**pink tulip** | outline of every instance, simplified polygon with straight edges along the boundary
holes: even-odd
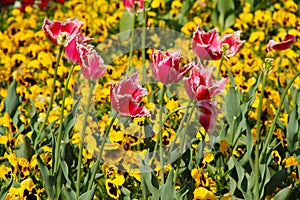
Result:
[[[218,110],[215,102],[207,101],[200,101],[202,102],[198,102],[199,107],[197,115],[199,121],[202,126],[203,126],[207,133],[210,133],[215,129],[217,117],[218,117]]]
[[[155,78],[165,84],[177,83],[179,81],[187,74],[192,67],[193,66],[188,66],[180,67],[180,63],[182,59],[182,56],[180,56],[180,50],[173,52],[168,52],[164,53],[158,50],[155,54],[154,49],[152,51],[152,56],[151,65],[153,74]]]
[[[124,5],[128,11],[133,12],[141,12],[144,8],[144,0],[123,0]]]
[[[238,31],[231,34],[225,34],[221,40],[218,32],[216,28],[213,29],[207,32],[203,31],[199,26],[193,36],[192,44],[192,48],[194,51],[198,56],[200,58],[204,60],[218,60],[222,58],[222,54],[227,57],[231,57],[235,55],[240,49],[243,45],[245,41],[240,40],[240,35],[241,31]],[[224,54],[223,51],[222,45],[223,47],[223,45],[227,45],[227,50]]]
[[[228,45],[228,48],[225,54],[226,57],[231,57],[235,55],[240,50],[243,45],[245,41],[240,40],[240,37],[241,31],[237,31],[231,34],[226,34],[222,37],[221,44],[221,45],[226,44]]]
[[[86,37],[85,37],[80,34],[79,34],[71,40],[67,46],[66,45],[65,52],[66,56],[70,62],[76,63],[80,63],[80,51],[82,51],[82,55],[86,53],[94,47],[92,45],[87,44],[94,39]]]
[[[220,44],[220,37],[216,28],[213,29],[207,32],[206,32],[199,27],[198,27],[196,31],[194,32],[192,42],[192,48],[194,51],[198,56],[199,57],[204,60],[218,60],[221,58],[222,54],[222,48]]]
[[[273,40],[271,40],[268,42],[267,49],[269,52],[271,49],[278,50],[285,50],[291,47],[291,46],[296,40],[295,36],[288,34],[286,34],[284,38],[281,42],[277,42]]]
[[[53,22],[46,18],[42,27],[43,30],[50,41],[57,45],[61,45],[68,46],[69,42],[73,40],[80,32],[80,29],[84,23],[82,21],[78,21],[77,17],[70,19],[66,19],[68,20],[63,22],[61,21],[55,21]]]
[[[133,117],[150,116],[150,114],[148,110],[144,107],[143,106],[139,106],[139,104],[142,99],[142,97],[148,94],[146,89],[142,87],[139,83],[138,73],[134,73],[133,75],[127,77],[115,85],[111,85],[110,94],[111,104],[112,108],[119,112],[120,116],[127,117]]]
[[[84,48],[79,51],[80,53],[80,62],[81,70],[83,74],[87,79],[94,80],[101,78],[104,74],[106,72],[107,68],[104,63],[104,62],[100,56],[96,51],[95,49],[84,49]]]
[[[205,69],[201,63],[196,64],[193,62],[188,64],[192,68],[190,76],[188,78],[184,78],[184,83],[186,91],[190,98],[191,98],[198,101],[208,100],[215,96],[217,94],[223,91],[226,84],[228,80],[228,78],[223,79],[218,81],[214,80],[213,79],[213,75],[214,67],[209,68]]]

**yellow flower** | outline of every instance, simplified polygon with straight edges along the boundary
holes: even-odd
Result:
[[[6,180],[4,179],[9,179],[12,172],[12,169],[11,168],[4,165],[1,165],[0,168],[0,178]]]
[[[114,184],[114,182],[110,179],[106,179],[106,190],[108,195],[114,199],[120,198],[119,197],[119,196],[121,193],[121,192],[118,186]]]
[[[214,155],[211,153],[209,153],[205,155],[203,159],[202,164],[205,165],[208,163],[209,163],[214,160]]]
[[[194,200],[213,200],[215,199],[215,195],[210,191],[203,187],[198,187],[198,189],[197,187],[193,193],[194,195]]]
[[[0,124],[3,126],[8,128],[8,126],[9,128],[12,121],[8,113],[6,112],[3,117],[0,117]]]
[[[196,23],[192,21],[187,21],[189,22],[185,23],[181,29],[181,33],[182,32],[187,35],[190,36],[196,31],[197,25]]]
[[[274,161],[279,165],[281,162],[281,157],[278,152],[277,150],[273,150],[271,154],[273,158]]]
[[[286,169],[287,168],[293,166],[299,165],[300,164],[300,160],[299,162],[294,156],[290,156],[290,157],[284,159],[283,162],[283,163]]]
[[[151,3],[151,7],[154,9],[158,8],[160,10],[164,10],[165,8],[165,1],[161,0],[153,0]]]
[[[230,151],[228,142],[225,140],[221,140],[220,143],[220,151],[224,156],[225,154],[226,159],[228,159],[230,154]]]

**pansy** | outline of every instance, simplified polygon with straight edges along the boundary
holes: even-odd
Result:
[[[148,94],[146,89],[144,88],[139,84],[138,73],[134,73],[133,75],[127,77],[115,85],[111,85],[110,93],[111,103],[112,108],[119,112],[120,116],[129,117],[133,117],[150,116],[149,112],[145,107],[141,106],[139,106],[139,103],[142,99],[142,97]]]
[[[165,53],[158,50],[155,54],[155,52],[153,48],[152,53],[151,66],[154,77],[159,81],[160,81],[165,84],[169,84],[176,83],[182,79],[189,71],[192,67],[193,66],[188,66],[180,67],[180,63],[182,59],[182,56],[180,56],[180,50],[179,50],[172,52],[165,52]]]

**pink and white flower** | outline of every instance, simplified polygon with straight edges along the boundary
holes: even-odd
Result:
[[[184,83],[186,91],[190,98],[191,98],[198,101],[208,100],[215,96],[217,94],[223,91],[226,84],[229,78],[225,78],[221,80],[217,81],[218,80],[213,80],[213,75],[214,67],[208,68],[209,69],[204,68],[202,64],[200,63],[197,64],[193,62],[187,64],[192,67],[192,69],[189,77],[188,78],[184,78]]]
[[[115,85],[111,85],[110,94],[110,99],[112,108],[119,112],[120,116],[127,117],[133,117],[150,116],[150,114],[148,110],[144,107],[143,106],[139,106],[139,104],[142,99],[142,97],[148,94],[147,90],[140,85],[139,82],[138,73],[134,73],[133,75],[127,77]]]
[[[231,34],[225,34],[221,40],[218,32],[216,28],[213,29],[207,32],[206,32],[199,27],[198,27],[196,31],[194,32],[192,42],[192,48],[199,58],[203,59],[204,60],[218,60],[222,58],[222,54],[227,57],[231,57],[235,55],[240,49],[243,45],[245,41],[240,40],[240,35],[241,31],[238,31]],[[227,45],[227,51],[223,53],[223,45]]]
[[[101,78],[103,76],[107,69],[106,65],[104,63],[103,59],[98,54],[95,49],[86,49],[84,48],[79,51],[80,53],[80,62],[81,70],[83,74],[87,79],[94,80]]]
[[[208,101],[200,101],[202,102],[198,102],[198,111],[197,116],[200,123],[206,131],[207,133],[211,133],[215,128],[216,124],[216,120],[218,116],[218,109],[216,105],[216,102]]]
[[[180,67],[180,63],[182,59],[182,56],[180,56],[180,50],[179,50],[172,52],[168,52],[168,51],[164,53],[158,50],[155,54],[155,52],[153,48],[152,53],[151,66],[154,77],[159,81],[160,81],[165,84],[177,83],[179,81],[188,73],[192,66],[188,66]]]
[[[144,8],[144,0],[123,0],[124,5],[128,11],[133,12],[141,12]]]
[[[285,50],[291,47],[292,44],[295,43],[296,39],[296,37],[290,34],[286,34],[284,38],[281,42],[277,42],[274,40],[270,40],[267,45],[267,50],[270,51],[271,49],[278,50]]]
[[[93,40],[93,38],[84,37],[83,35],[79,34],[71,40],[67,46],[66,45],[65,52],[66,56],[70,62],[76,63],[80,63],[80,50],[82,55],[86,53],[90,50],[93,49],[93,46],[87,43]]]
[[[46,18],[42,27],[42,28],[46,35],[49,40],[53,43],[57,45],[64,45],[64,47],[68,46],[69,42],[73,40],[80,32],[80,30],[84,23],[80,21],[75,17],[76,18],[68,19],[65,21],[55,21],[53,22]]]

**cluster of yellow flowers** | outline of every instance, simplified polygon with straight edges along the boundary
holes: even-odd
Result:
[[[32,137],[32,132],[28,132],[32,112],[39,112],[38,121],[43,121],[49,101],[52,87],[55,87],[55,102],[48,121],[52,122],[60,117],[60,99],[56,98],[62,94],[66,76],[69,72],[69,65],[65,58],[60,61],[58,71],[58,81],[53,86],[54,67],[58,50],[46,38],[41,28],[44,18],[48,17],[57,20],[63,20],[77,16],[83,23],[82,32],[88,37],[94,38],[94,43],[98,44],[118,33],[120,20],[125,9],[122,1],[114,0],[69,0],[63,5],[59,5],[57,10],[48,11],[33,7],[26,7],[25,13],[11,6],[10,11],[2,13],[6,20],[1,26],[0,35],[0,178],[0,185],[9,181],[13,177],[14,182],[21,183],[11,187],[6,199],[29,199],[33,196],[37,198],[45,196],[37,160],[37,154],[33,154],[26,158],[22,157],[22,149],[18,151],[16,147],[27,142],[27,138]],[[243,8],[241,13],[237,15],[233,26],[225,30],[223,34],[232,32],[237,29],[242,30],[242,38],[247,39],[244,46],[236,56],[224,61],[224,65],[228,67],[234,76],[234,80],[240,91],[247,92],[256,81],[258,73],[262,70],[264,59],[268,57],[274,58],[273,69],[269,75],[269,82],[264,92],[263,111],[266,115],[263,120],[265,125],[270,124],[280,100],[280,95],[276,87],[287,85],[287,79],[292,77],[295,72],[300,70],[300,21],[298,4],[291,0],[275,1],[271,8],[253,9],[248,1],[240,1]],[[181,10],[185,1],[177,0],[167,3],[163,0],[153,0],[150,4],[150,10],[146,12],[148,17],[147,26],[151,27],[174,28],[190,37],[199,24],[202,27],[213,27],[213,23],[210,17],[210,13],[216,4],[205,0],[196,0],[187,14],[186,21],[181,22]],[[128,55],[118,56],[112,54],[113,63],[109,64],[107,73],[104,77],[104,82],[98,83],[95,88],[95,115],[102,120],[91,120],[85,137],[86,149],[83,153],[86,167],[90,167],[93,162],[94,155],[98,153],[96,135],[103,133],[98,129],[104,130],[111,119],[108,115],[110,110],[109,97],[109,84],[120,79],[124,73],[128,62]],[[191,175],[195,182],[194,199],[215,199],[217,195],[221,195],[220,186],[216,186],[224,176],[213,179],[205,169],[205,165],[213,160],[213,154],[207,153],[203,160],[203,168],[196,167],[191,170]],[[110,198],[118,198],[121,193],[120,187],[128,180],[133,181],[126,187],[139,192],[137,185],[140,180],[139,175],[123,162],[122,167],[128,167],[129,175],[104,165],[102,170],[107,178],[102,184]],[[144,140],[139,140],[139,136],[126,135],[127,131],[139,134],[144,134],[140,129],[144,119],[135,119],[131,125],[126,130],[115,121],[109,137],[111,141],[121,144],[126,150],[130,150],[133,146],[142,144]],[[1,112],[4,108],[4,99],[8,93],[8,86],[14,79],[18,82],[17,91],[23,102],[18,108],[19,124],[6,113]],[[293,48],[278,52],[267,52],[267,43],[269,39],[281,40],[287,32],[297,37]],[[85,95],[85,84],[77,85],[78,80],[73,75],[69,85],[69,94],[66,99],[65,108],[65,113],[71,113],[74,102],[73,88],[77,88],[81,93]],[[168,146],[174,138],[175,133],[173,127],[181,118],[181,112],[177,112],[171,123],[163,130],[163,144]],[[272,155],[276,163],[290,166],[300,164],[294,157],[281,158],[277,151],[273,151]],[[51,154],[53,149],[44,145],[40,153],[45,163],[50,167],[52,166]],[[243,150],[231,152],[227,142],[223,141],[220,145],[220,152],[227,157],[231,154],[238,156],[243,154]],[[72,143],[77,149],[79,145],[81,127],[79,123],[72,132]],[[181,106],[176,98],[166,98],[166,108],[171,111]],[[256,110],[260,91],[258,88],[257,97],[249,114],[250,118],[256,119],[257,115]],[[279,141],[286,147],[286,139],[283,131],[279,127],[275,132]],[[141,56],[135,56],[133,60],[134,66],[142,66]],[[227,69],[223,66],[220,71],[222,77],[228,77]],[[284,113],[280,120],[287,125],[288,116]],[[108,44],[99,47],[100,52],[113,44]],[[160,40],[154,36],[150,38],[159,45]],[[145,101],[146,107],[151,111],[152,104]],[[298,78],[294,85],[299,88],[300,82]],[[184,44],[184,40],[178,39],[174,42]],[[116,151],[112,161],[121,153]],[[76,65],[75,72],[79,71],[80,67]],[[80,114],[77,121],[83,121]],[[214,65],[219,66],[219,61],[215,61]],[[230,199],[225,195],[221,199]],[[104,152],[104,156],[110,156]]]

